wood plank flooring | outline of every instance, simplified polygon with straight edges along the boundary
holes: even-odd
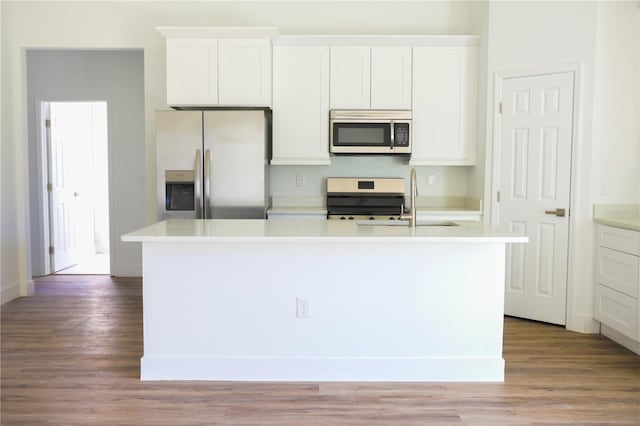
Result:
[[[102,276],[53,276],[36,279],[36,295],[13,301],[1,307],[1,425],[188,425],[192,424],[273,425],[422,425],[453,423],[474,424],[640,424],[640,357],[601,336],[573,333],[559,327],[510,318],[505,319],[504,356],[507,362],[505,383],[246,383],[224,382],[140,382],[139,377],[139,360],[142,354],[142,312],[141,281],[137,279],[113,279]]]

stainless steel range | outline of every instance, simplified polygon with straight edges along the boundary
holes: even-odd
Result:
[[[405,184],[403,178],[327,178],[327,201],[328,219],[339,220],[399,220],[405,212]]]

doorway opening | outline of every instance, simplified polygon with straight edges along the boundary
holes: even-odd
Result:
[[[51,274],[110,274],[109,195],[108,156],[108,118],[106,101],[81,102],[41,102],[44,134],[46,138],[48,207],[45,211],[45,223],[49,223],[48,250]]]

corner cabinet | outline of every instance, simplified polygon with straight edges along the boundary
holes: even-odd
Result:
[[[597,225],[597,239],[595,305],[595,318],[603,324],[602,333],[640,354],[640,308],[639,304],[640,290],[640,232],[603,225]],[[626,342],[625,337],[631,340]]]
[[[328,141],[329,141],[329,61],[330,55],[328,46],[274,46],[273,51],[274,70],[273,75],[273,154],[271,164],[276,165],[330,165]]]
[[[195,106],[271,106],[271,44],[271,37],[276,31],[270,28],[256,28],[196,27],[192,28],[174,27],[159,27],[158,30],[166,37],[167,105],[178,107]]]
[[[331,82],[330,105],[331,109],[411,109],[411,46],[331,46],[331,63],[330,78]]]
[[[413,81],[412,85],[413,101],[412,113],[413,133],[412,153],[410,164],[415,165],[474,165],[476,158],[477,94],[477,75],[478,71],[477,46],[413,46]]]

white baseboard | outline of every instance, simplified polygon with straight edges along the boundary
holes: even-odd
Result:
[[[24,284],[25,291],[23,294],[23,286],[19,282],[11,284],[1,289],[0,290],[0,304],[4,304],[16,299],[22,296],[27,296],[35,294],[35,285],[33,280],[30,281]]]
[[[114,265],[111,271],[110,275],[117,277],[142,277],[142,264],[117,264],[119,265]]]
[[[600,323],[591,316],[582,314],[572,314],[567,319],[567,323],[566,328],[571,331],[588,334],[596,334],[600,333]]]
[[[143,356],[141,360],[141,380],[201,380],[224,381],[304,381],[319,382],[323,381],[392,382],[499,382],[504,381],[504,360],[500,358],[316,358],[228,358],[157,356]]]
[[[607,337],[615,342],[636,353],[640,355],[640,342],[634,340],[611,328],[603,324],[602,325],[601,334]]]

